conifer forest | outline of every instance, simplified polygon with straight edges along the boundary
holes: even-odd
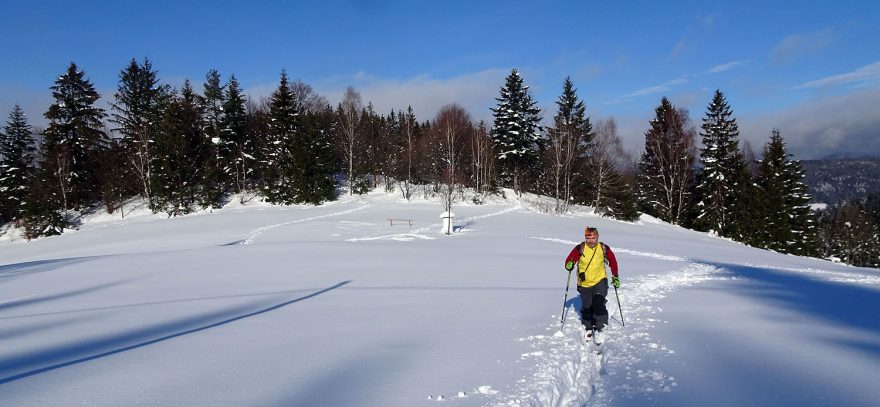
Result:
[[[488,195],[535,193],[555,198],[548,212],[566,213],[572,205],[588,205],[601,215],[632,222],[642,213],[663,221],[778,252],[832,259],[857,266],[880,267],[880,196],[875,192],[862,198],[833,203],[822,209],[811,208],[803,165],[786,151],[784,129],[767,129],[766,142],[757,152],[742,142],[733,109],[721,89],[707,96],[706,110],[697,117],[665,97],[658,101],[653,119],[644,124],[644,148],[635,156],[623,149],[614,118],[590,118],[589,101],[582,100],[570,78],[561,83],[555,111],[540,111],[523,76],[515,69],[498,81],[499,92],[491,112],[492,122],[477,121],[461,106],[451,102],[431,117],[421,117],[403,100],[397,109],[380,113],[351,86],[335,107],[307,84],[282,71],[272,95],[256,101],[245,94],[235,76],[209,70],[201,83],[186,81],[178,88],[163,83],[149,59],[133,60],[119,72],[118,88],[113,95],[99,95],[83,69],[72,62],[49,87],[54,102],[45,109],[46,128],[35,128],[17,105],[0,126],[0,226],[0,232],[18,227],[27,240],[74,230],[83,214],[101,210],[124,217],[135,203],[147,205],[153,212],[176,216],[223,205],[231,199],[259,199],[279,205],[318,204],[334,200],[338,194],[363,194],[378,187],[406,198],[439,195],[449,211],[454,201],[479,202]]]

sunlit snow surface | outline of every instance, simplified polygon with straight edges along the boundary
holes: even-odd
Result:
[[[764,251],[645,218],[629,224],[595,216],[585,207],[566,217],[545,214],[554,204],[536,196],[491,200],[487,205],[454,204],[456,217],[451,237],[440,232],[441,204],[436,200],[401,201],[400,195],[376,193],[317,206],[276,207],[255,201],[242,205],[235,200],[221,210],[168,219],[133,206],[123,219],[117,214],[89,215],[80,230],[25,243],[12,232],[0,237],[0,406],[98,405],[315,406],[517,405],[521,406],[766,405],[876,405],[880,397],[876,376],[880,363],[880,272]],[[613,248],[620,264],[622,313],[612,289],[608,304],[612,317],[602,355],[581,340],[576,291],[569,290],[565,324],[560,326],[567,273],[561,265],[587,225],[598,227],[601,240]],[[414,222],[391,225],[388,219],[406,219]]]

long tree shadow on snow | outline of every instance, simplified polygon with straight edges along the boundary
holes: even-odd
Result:
[[[123,333],[60,346],[50,349],[45,349],[0,360],[0,384],[8,383],[28,377],[65,367],[82,363],[150,345],[167,340],[225,325],[240,320],[273,311],[291,304],[315,297],[343,286],[352,281],[348,280],[298,298],[267,306],[262,301],[261,308],[254,311],[254,304],[240,306],[198,316],[138,329]]]
[[[54,270],[64,266],[94,260],[107,256],[86,256],[84,257],[77,257],[40,260],[0,265],[0,280],[8,278],[14,278],[29,274]]]
[[[877,316],[877,312],[880,308],[880,290],[868,288],[849,283],[842,283],[823,280],[810,275],[764,267],[759,268],[736,264],[721,263],[704,261],[702,264],[720,268],[729,273],[757,284],[736,294],[753,297],[757,300],[769,302],[775,306],[808,315],[823,322],[815,328],[824,329],[840,326],[865,332],[870,335],[855,337],[851,336],[847,341],[836,341],[841,345],[872,354],[880,359],[880,320]]]
[[[0,303],[0,311],[2,311],[18,307],[67,298],[98,291],[129,282],[135,279],[131,278],[118,281],[81,288],[53,294],[36,297],[31,297],[23,299],[9,301]]]

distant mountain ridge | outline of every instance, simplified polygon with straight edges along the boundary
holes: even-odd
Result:
[[[880,158],[864,158],[860,159],[835,159],[805,160],[801,161],[806,173],[804,181],[812,197],[812,202],[818,203],[835,204],[851,199],[863,200],[868,195],[872,193],[880,193]]]

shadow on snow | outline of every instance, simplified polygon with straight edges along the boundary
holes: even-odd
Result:
[[[154,344],[170,339],[214,328],[247,318],[273,311],[291,304],[315,297],[346,285],[352,281],[348,280],[317,291],[310,294],[253,311],[254,305],[240,306],[198,316],[138,329],[123,333],[60,346],[50,349],[45,349],[0,360],[0,376],[0,385],[61,368],[86,362]]]

